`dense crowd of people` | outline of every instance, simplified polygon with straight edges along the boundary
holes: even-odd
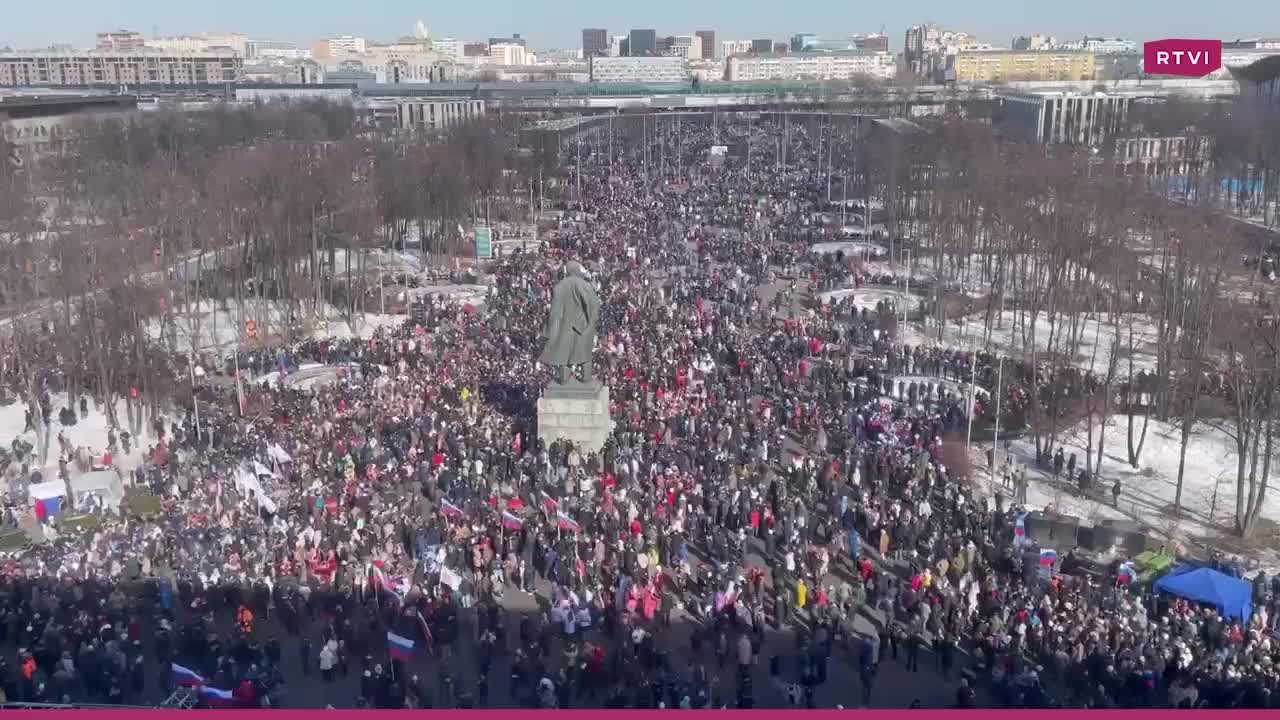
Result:
[[[288,706],[329,702],[375,707],[713,707],[874,705],[884,693],[922,705],[1274,707],[1280,675],[1278,583],[1257,582],[1252,617],[1224,618],[1215,610],[1129,592],[1125,585],[1046,571],[1014,543],[1017,507],[972,485],[963,439],[970,414],[990,417],[994,356],[903,344],[896,339],[895,308],[813,307],[813,291],[870,281],[847,263],[807,253],[826,231],[808,220],[826,204],[817,140],[792,127],[787,166],[750,167],[731,161],[711,179],[661,177],[634,151],[587,167],[594,178],[565,208],[568,218],[540,253],[513,253],[490,267],[491,291],[482,305],[424,295],[406,322],[365,339],[320,339],[243,354],[236,364],[253,382],[208,382],[199,414],[154,421],[144,463],[126,480],[159,501],[158,512],[103,515],[94,527],[9,554],[0,577],[0,688],[9,702],[155,704],[183,685],[205,704]],[[610,387],[614,430],[602,450],[538,441],[535,403],[550,374],[536,363],[543,317],[564,259],[582,260],[605,303],[594,373]],[[1092,388],[1092,374],[1053,379],[1011,366],[1001,410],[1015,420],[1046,382]],[[886,662],[919,673],[924,650],[926,671],[942,674],[946,698],[877,686]],[[693,125],[671,151],[687,168],[714,130]],[[767,131],[724,124],[714,131],[759,144]],[[334,699],[326,691],[353,673],[360,678],[356,697]],[[335,369],[295,383],[312,365]],[[39,465],[19,455],[10,467]]]

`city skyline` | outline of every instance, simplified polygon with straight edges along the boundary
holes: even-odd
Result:
[[[827,2],[795,6],[756,2],[734,4],[718,0],[692,5],[665,0],[645,4],[644,10],[619,11],[581,0],[560,0],[550,5],[497,0],[480,9],[470,6],[423,7],[385,0],[371,0],[354,7],[321,1],[281,0],[268,4],[229,0],[217,4],[180,7],[154,0],[123,0],[108,7],[85,0],[63,0],[56,13],[20,13],[6,18],[0,46],[35,48],[57,44],[90,47],[97,32],[122,28],[139,31],[148,37],[210,32],[241,32],[253,38],[307,43],[318,38],[348,34],[383,40],[413,35],[415,20],[424,20],[434,38],[479,39],[520,33],[534,49],[578,49],[583,28],[605,28],[610,35],[626,35],[631,29],[655,28],[659,35],[690,34],[699,29],[711,29],[722,39],[770,38],[781,42],[796,33],[811,32],[828,38],[883,30],[890,38],[890,50],[900,53],[906,28],[929,21],[947,29],[962,30],[992,44],[1006,45],[1013,36],[1042,33],[1069,39],[1087,34],[1125,37],[1139,42],[1166,37],[1201,37],[1228,40],[1245,37],[1280,36],[1280,4],[1270,0],[1241,0],[1227,13],[1215,13],[1188,0],[1169,0],[1156,10],[1153,3],[1116,4],[1097,0],[1081,0],[1068,6],[1030,8],[1023,3],[1001,0],[966,7],[930,0],[903,6],[852,8]]]

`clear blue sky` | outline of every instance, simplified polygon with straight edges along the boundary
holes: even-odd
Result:
[[[332,34],[355,34],[384,40],[411,33],[416,19],[425,20],[433,36],[478,39],[520,32],[535,48],[577,48],[582,27],[606,27],[614,35],[633,27],[653,27],[661,34],[686,34],[698,29],[715,29],[718,39],[784,38],[801,31],[832,37],[884,29],[898,51],[907,26],[929,20],[949,29],[969,31],[989,42],[1006,45],[1013,35],[1040,32],[1068,39],[1087,34],[1128,37],[1140,41],[1170,37],[1221,38],[1280,36],[1280,0],[1236,0],[1214,2],[1183,0],[1073,0],[1041,4],[1022,0],[916,0],[909,2],[850,2],[846,0],[812,0],[797,3],[780,0],[655,0],[613,3],[602,0],[482,0],[474,2],[417,3],[395,0],[217,0],[208,3],[181,0],[59,0],[49,3],[27,3],[18,11],[5,12],[0,23],[0,46],[37,47],[58,43],[91,46],[95,31],[123,27],[146,33],[176,34],[204,31],[241,31],[255,38],[305,41]]]

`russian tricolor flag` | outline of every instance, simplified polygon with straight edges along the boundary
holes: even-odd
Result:
[[[1022,513],[1017,516],[1015,520],[1015,525],[1014,532],[1015,536],[1020,538],[1026,536],[1025,524],[1026,514]]]
[[[515,531],[522,529],[523,525],[523,520],[511,513],[503,510],[502,515],[502,524],[505,529]]]
[[[581,528],[579,524],[562,511],[557,511],[557,517],[558,527],[562,530],[569,530],[575,532],[580,532]]]
[[[176,663],[171,663],[171,672],[175,685],[189,687],[198,687],[203,685],[205,681],[204,678],[192,670]]]
[[[404,583],[402,578],[389,578],[381,568],[376,563],[370,567],[370,571],[377,581],[380,590],[392,594],[399,602],[403,604],[407,593],[401,589]]]
[[[542,505],[545,513],[549,515],[552,511],[558,511],[560,502],[548,495],[545,491],[542,494]]]
[[[414,641],[389,631],[387,632],[388,652],[391,658],[407,662],[412,658],[414,645]]]
[[[34,506],[37,519],[43,522],[60,514],[61,510],[61,498],[57,496],[36,500]]]
[[[1039,564],[1043,567],[1052,567],[1057,560],[1057,554],[1055,549],[1042,549],[1040,552]]]
[[[1136,569],[1130,562],[1123,562],[1119,567],[1117,576],[1121,583],[1127,583],[1135,581],[1138,576]]]
[[[462,517],[464,514],[461,509],[446,499],[442,499],[442,513],[448,518],[452,519]]]
[[[203,700],[211,707],[232,707],[236,704],[233,692],[229,690],[224,690],[206,686],[199,687],[199,696]]]

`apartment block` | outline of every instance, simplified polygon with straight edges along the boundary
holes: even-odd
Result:
[[[976,51],[962,50],[952,56],[947,78],[963,83],[1027,80],[1064,81],[1094,80],[1096,72],[1095,58],[1092,53],[1043,51],[1026,52],[991,50]],[[950,71],[954,71],[953,79]]]
[[[685,59],[678,57],[597,57],[591,59],[590,70],[591,81],[603,83],[644,83],[683,82],[689,80],[689,73]]]
[[[121,53],[138,51],[146,47],[146,41],[141,32],[121,29],[112,31],[100,32],[96,34],[96,50],[103,52],[114,52]]]
[[[0,86],[111,86],[145,84],[192,85],[237,82],[241,76],[244,60],[232,53],[172,54],[139,51],[126,53],[85,52],[77,53],[0,53]]]
[[[896,73],[896,60],[891,53],[868,53],[857,51],[837,52],[804,52],[781,54],[735,56],[728,59],[727,64],[726,79],[730,81],[753,81],[776,80],[802,81],[807,80],[850,80],[861,77],[881,79],[891,79]]]

